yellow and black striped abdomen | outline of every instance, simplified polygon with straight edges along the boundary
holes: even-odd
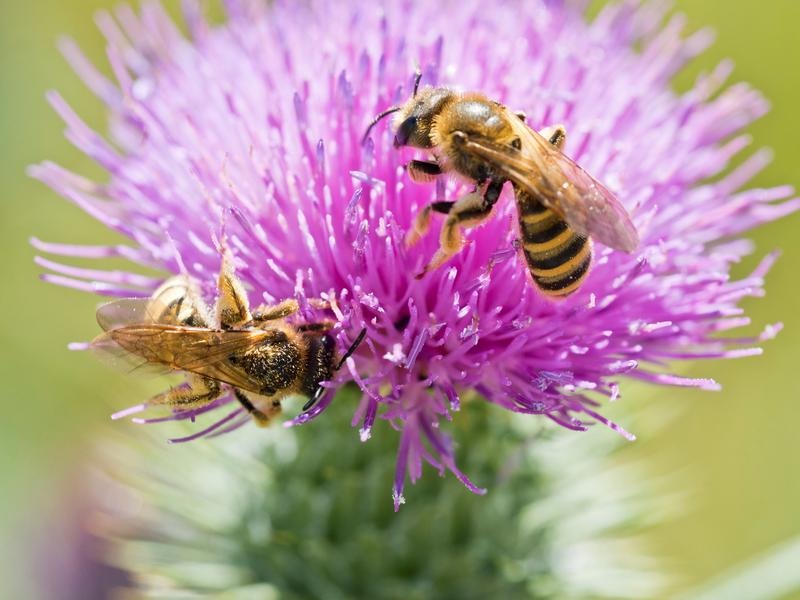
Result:
[[[588,273],[592,258],[592,247],[591,240],[574,232],[561,217],[526,192],[515,189],[523,248],[527,263],[536,286],[546,295],[557,297],[563,297],[577,290]]]

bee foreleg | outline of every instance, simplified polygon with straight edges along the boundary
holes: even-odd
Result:
[[[240,280],[236,277],[231,259],[225,254],[223,259],[218,281],[218,296],[216,306],[216,316],[221,327],[227,329],[240,327],[252,321],[246,292]]]
[[[420,183],[429,183],[434,181],[436,177],[442,174],[442,170],[438,163],[433,161],[411,160],[407,166],[407,171],[413,182]]]
[[[261,306],[254,310],[252,316],[252,322],[256,324],[263,322],[285,318],[299,311],[299,305],[296,299],[288,299],[274,306]]]
[[[448,216],[442,229],[440,240],[440,246],[433,258],[416,277],[418,279],[422,277],[429,271],[437,268],[462,249],[465,243],[461,231],[461,227],[473,227],[481,223],[489,217],[493,207],[500,195],[504,182],[503,180],[491,180],[482,194],[477,190],[468,194],[456,201],[448,211]]]
[[[236,398],[240,403],[252,416],[257,424],[263,427],[269,425],[273,418],[281,412],[281,405],[279,400],[275,400],[271,401],[270,407],[265,413],[254,405],[246,394],[238,388],[234,388],[234,394]]]
[[[196,375],[188,375],[185,383],[153,397],[146,403],[150,405],[164,405],[180,409],[188,409],[197,408],[207,404],[220,396],[221,392],[221,385],[215,380]]]
[[[539,133],[545,138],[554,146],[562,151],[566,141],[566,130],[564,126],[559,124],[542,129]]]

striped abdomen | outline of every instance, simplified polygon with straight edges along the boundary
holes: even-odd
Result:
[[[563,297],[577,290],[588,273],[592,258],[592,247],[591,240],[574,232],[562,218],[528,193],[515,188],[523,247],[527,263],[536,286],[545,294],[556,297]]]

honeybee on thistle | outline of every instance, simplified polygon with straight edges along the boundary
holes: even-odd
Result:
[[[413,94],[403,105],[389,108],[376,116],[367,129],[364,139],[379,120],[394,112],[394,147],[411,147],[429,150],[434,154],[433,160],[411,160],[406,169],[414,182],[428,183],[444,173],[453,172],[475,183],[473,191],[454,201],[436,201],[422,209],[407,237],[407,243],[412,246],[427,232],[432,211],[447,215],[440,237],[440,248],[418,276],[440,266],[464,246],[461,227],[472,227],[488,219],[506,181],[514,187],[523,250],[533,281],[541,292],[552,297],[563,297],[577,290],[587,275],[592,261],[592,238],[614,249],[632,253],[639,244],[637,231],[623,206],[611,192],[562,152],[566,139],[565,127],[558,125],[537,132],[526,125],[524,113],[516,112],[478,92],[459,93],[444,87],[419,87],[421,72],[417,71]]]
[[[151,398],[145,405],[163,405],[182,410],[202,408],[221,396],[228,388],[259,425],[268,425],[281,410],[281,400],[290,395],[304,396],[308,400],[302,410],[308,410],[323,393],[322,383],[331,379],[363,340],[367,330],[362,331],[343,355],[338,358],[332,321],[292,324],[285,320],[299,311],[299,303],[292,298],[273,306],[263,306],[251,311],[245,290],[226,255],[223,260],[217,283],[218,297],[213,312],[206,307],[194,282],[184,274],[172,277],[159,287],[150,298],[121,299],[102,305],[97,312],[97,320],[105,332],[89,345],[95,350],[126,361],[184,372],[187,382]],[[318,300],[317,306],[321,308],[327,304]]]

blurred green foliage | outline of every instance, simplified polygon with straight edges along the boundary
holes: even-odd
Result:
[[[469,493],[450,475],[443,481],[428,468],[419,482],[405,488],[406,504],[395,514],[391,494],[398,435],[386,422],[379,422],[372,438],[362,445],[349,423],[359,392],[354,385],[344,388],[322,419],[290,431],[275,428],[268,437],[255,427],[196,446],[182,445],[170,449],[170,461],[160,460],[165,450],[153,431],[102,440],[110,473],[94,487],[113,491],[114,502],[104,511],[105,536],[124,540],[114,547],[115,563],[131,571],[145,598],[224,593],[233,600],[353,600],[476,600],[485,598],[555,600],[618,596],[650,598],[662,581],[631,534],[655,508],[636,468],[608,469],[608,453],[625,442],[619,437],[595,437],[586,445],[576,446],[553,425],[533,420],[517,420],[503,409],[466,398],[458,420],[444,426],[458,441],[459,466],[475,481],[489,488],[485,497]],[[609,582],[610,569],[619,576]],[[148,508],[131,512],[126,506]]]
[[[114,236],[24,173],[26,165],[49,158],[77,171],[100,177],[98,169],[61,137],[62,124],[43,99],[45,90],[56,87],[89,123],[103,131],[103,108],[70,71],[54,46],[59,35],[68,32],[106,73],[102,39],[90,18],[95,10],[112,6],[113,0],[0,0],[0,182],[0,246],[3,278],[0,377],[4,410],[0,434],[0,470],[4,487],[0,499],[0,537],[14,539],[2,558],[3,567],[17,573],[26,522],[59,506],[59,491],[97,429],[106,422],[110,411],[137,402],[159,386],[109,372],[87,355],[67,352],[66,343],[91,337],[95,333],[94,310],[98,298],[38,282],[29,236],[60,242],[109,243]],[[776,340],[766,344],[764,357],[687,366],[690,374],[716,377],[726,389],[718,395],[681,390],[653,392],[643,387],[627,385],[625,400],[612,407],[612,413],[640,435],[623,460],[646,459],[654,476],[686,471],[686,513],[675,522],[650,530],[650,539],[690,586],[747,557],[800,532],[800,487],[794,475],[800,470],[795,431],[796,383],[791,377],[800,340],[800,308],[794,276],[800,255],[800,238],[792,235],[797,216],[755,231],[759,256],[779,246],[785,253],[769,276],[766,298],[745,303],[756,333],[763,324],[782,320],[787,327]],[[718,42],[675,82],[683,90],[697,74],[727,56],[736,60],[735,80],[747,80],[772,100],[773,112],[751,128],[756,147],[766,145],[776,150],[776,159],[754,185],[797,184],[800,153],[800,61],[796,31],[800,18],[800,4],[794,0],[768,0],[760,3],[724,0],[677,0],[677,8],[687,13],[690,30],[709,25],[718,32]],[[642,406],[663,405],[678,415],[663,424]],[[27,597],[24,578],[2,577],[20,586],[9,597]],[[755,258],[740,266],[740,274],[755,266]],[[177,12],[177,1],[165,0],[170,11]],[[598,428],[588,435],[611,435]],[[440,485],[458,486],[453,480]]]

